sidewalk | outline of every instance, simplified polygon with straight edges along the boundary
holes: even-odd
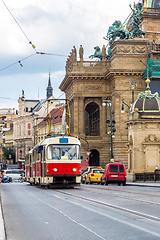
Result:
[[[4,224],[2,213],[1,202],[1,195],[0,198],[0,240],[5,240],[6,238],[5,237]]]
[[[160,187],[160,182],[159,181],[155,182],[149,182],[145,181],[147,182],[127,182],[126,185],[134,186],[149,187]]]

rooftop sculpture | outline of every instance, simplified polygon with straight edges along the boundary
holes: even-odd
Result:
[[[101,50],[99,46],[95,46],[94,48],[95,50],[94,54],[89,56],[89,58],[93,59],[94,58],[100,58],[98,59],[102,60],[102,54]]]
[[[118,36],[120,40],[121,39],[127,39],[129,38],[129,34],[130,34],[128,30],[123,27],[121,21],[117,21],[117,20],[112,24],[113,25],[109,27],[106,37],[104,37],[104,39],[109,41],[109,45],[113,45],[112,44],[116,39]]]
[[[136,7],[134,10],[131,6],[131,4],[129,5],[133,13],[132,17],[133,19],[132,28],[132,32],[130,34],[130,38],[135,38],[143,36],[141,35],[145,35],[145,33],[144,32],[140,30],[141,26],[141,21],[139,16],[140,16],[142,10],[142,6],[143,7],[141,3],[138,3],[136,6]]]
[[[127,39],[143,37],[141,36],[146,34],[144,32],[140,30],[141,26],[141,21],[139,16],[140,16],[143,7],[142,3],[138,3],[138,4],[134,6],[134,8],[131,7],[131,5],[129,5],[132,11],[133,12],[131,17],[132,19],[132,30],[131,32],[122,25],[121,21],[117,21],[117,19],[109,28],[106,37],[103,38],[108,41],[108,54],[106,54],[106,60],[110,60],[112,55],[112,51],[110,47],[117,38],[122,39]],[[94,54],[89,56],[89,58],[93,59],[94,58],[100,58],[98,59],[102,60],[102,54],[101,50],[99,46],[95,46],[97,47],[94,47],[95,51]]]

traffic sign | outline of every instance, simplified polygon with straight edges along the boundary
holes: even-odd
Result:
[[[89,151],[86,152],[86,153],[88,157],[90,156],[91,152]]]

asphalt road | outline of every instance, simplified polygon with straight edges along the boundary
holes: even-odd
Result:
[[[118,239],[128,240],[132,239],[137,240],[156,240],[160,239],[160,188],[152,188],[132,186],[124,186],[110,185],[106,186],[96,185],[86,185],[73,189],[51,189],[47,190],[24,183],[9,183],[1,185],[1,194],[7,240],[76,240],[89,239],[96,240],[103,239],[107,240]]]

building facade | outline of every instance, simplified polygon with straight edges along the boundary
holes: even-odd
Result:
[[[0,109],[0,153],[1,157],[0,158],[0,162],[2,162],[3,158],[3,147],[12,147],[13,145],[13,138],[13,134],[12,134],[11,133],[13,133],[13,121],[16,117],[16,112],[14,108],[2,108],[4,109]],[[8,136],[11,134],[12,136],[11,135],[8,139]]]
[[[140,92],[145,91],[146,86],[144,72],[146,68],[148,59],[159,60],[160,32],[159,28],[160,24],[160,8],[155,8],[148,6],[146,1],[143,1],[144,5],[140,16],[142,28],[145,35],[140,38],[122,39],[116,39],[110,47],[112,52],[112,56],[110,60],[106,60],[106,49],[104,45],[102,48],[102,56],[101,61],[84,61],[83,55],[84,51],[81,45],[79,49],[79,62],[77,59],[77,51],[74,46],[66,62],[66,74],[59,88],[66,93],[66,98],[69,99],[71,117],[71,133],[74,135],[80,135],[83,139],[81,140],[82,146],[82,156],[86,159],[87,143],[88,142],[91,153],[89,160],[89,165],[100,165],[103,167],[110,161],[111,155],[111,141],[113,141],[113,154],[115,160],[121,160],[126,166],[128,169],[128,132],[126,124],[129,114],[129,108]],[[111,123],[108,122],[111,118],[111,114],[114,121],[114,127],[116,130],[112,139],[111,138]],[[159,78],[154,75],[151,80],[151,88],[155,87],[155,83],[160,83]],[[102,105],[105,100],[111,101],[111,113],[108,106],[109,105],[104,106]],[[152,69],[147,68],[147,72]],[[122,111],[122,103],[124,110]]]
[[[34,126],[40,123],[47,115],[55,106],[60,107],[61,107],[61,103],[52,96],[49,95],[51,89],[47,87],[47,94],[45,95],[50,96],[50,97],[43,100],[32,100],[26,99],[24,95],[24,91],[22,89],[22,96],[18,99],[19,107],[19,112],[18,117],[14,119],[13,136],[14,146],[16,154],[16,162],[20,159],[24,159],[27,152],[31,149],[32,149],[36,142],[35,141],[35,131]],[[50,74],[48,82],[49,86],[51,84],[50,79]]]
[[[65,133],[65,129],[64,125],[66,124],[63,124],[65,116],[64,106],[60,107],[62,108],[56,108],[52,109],[48,115],[40,122],[34,126],[35,142],[35,144],[37,144],[44,139],[48,135],[54,134],[58,134]]]

